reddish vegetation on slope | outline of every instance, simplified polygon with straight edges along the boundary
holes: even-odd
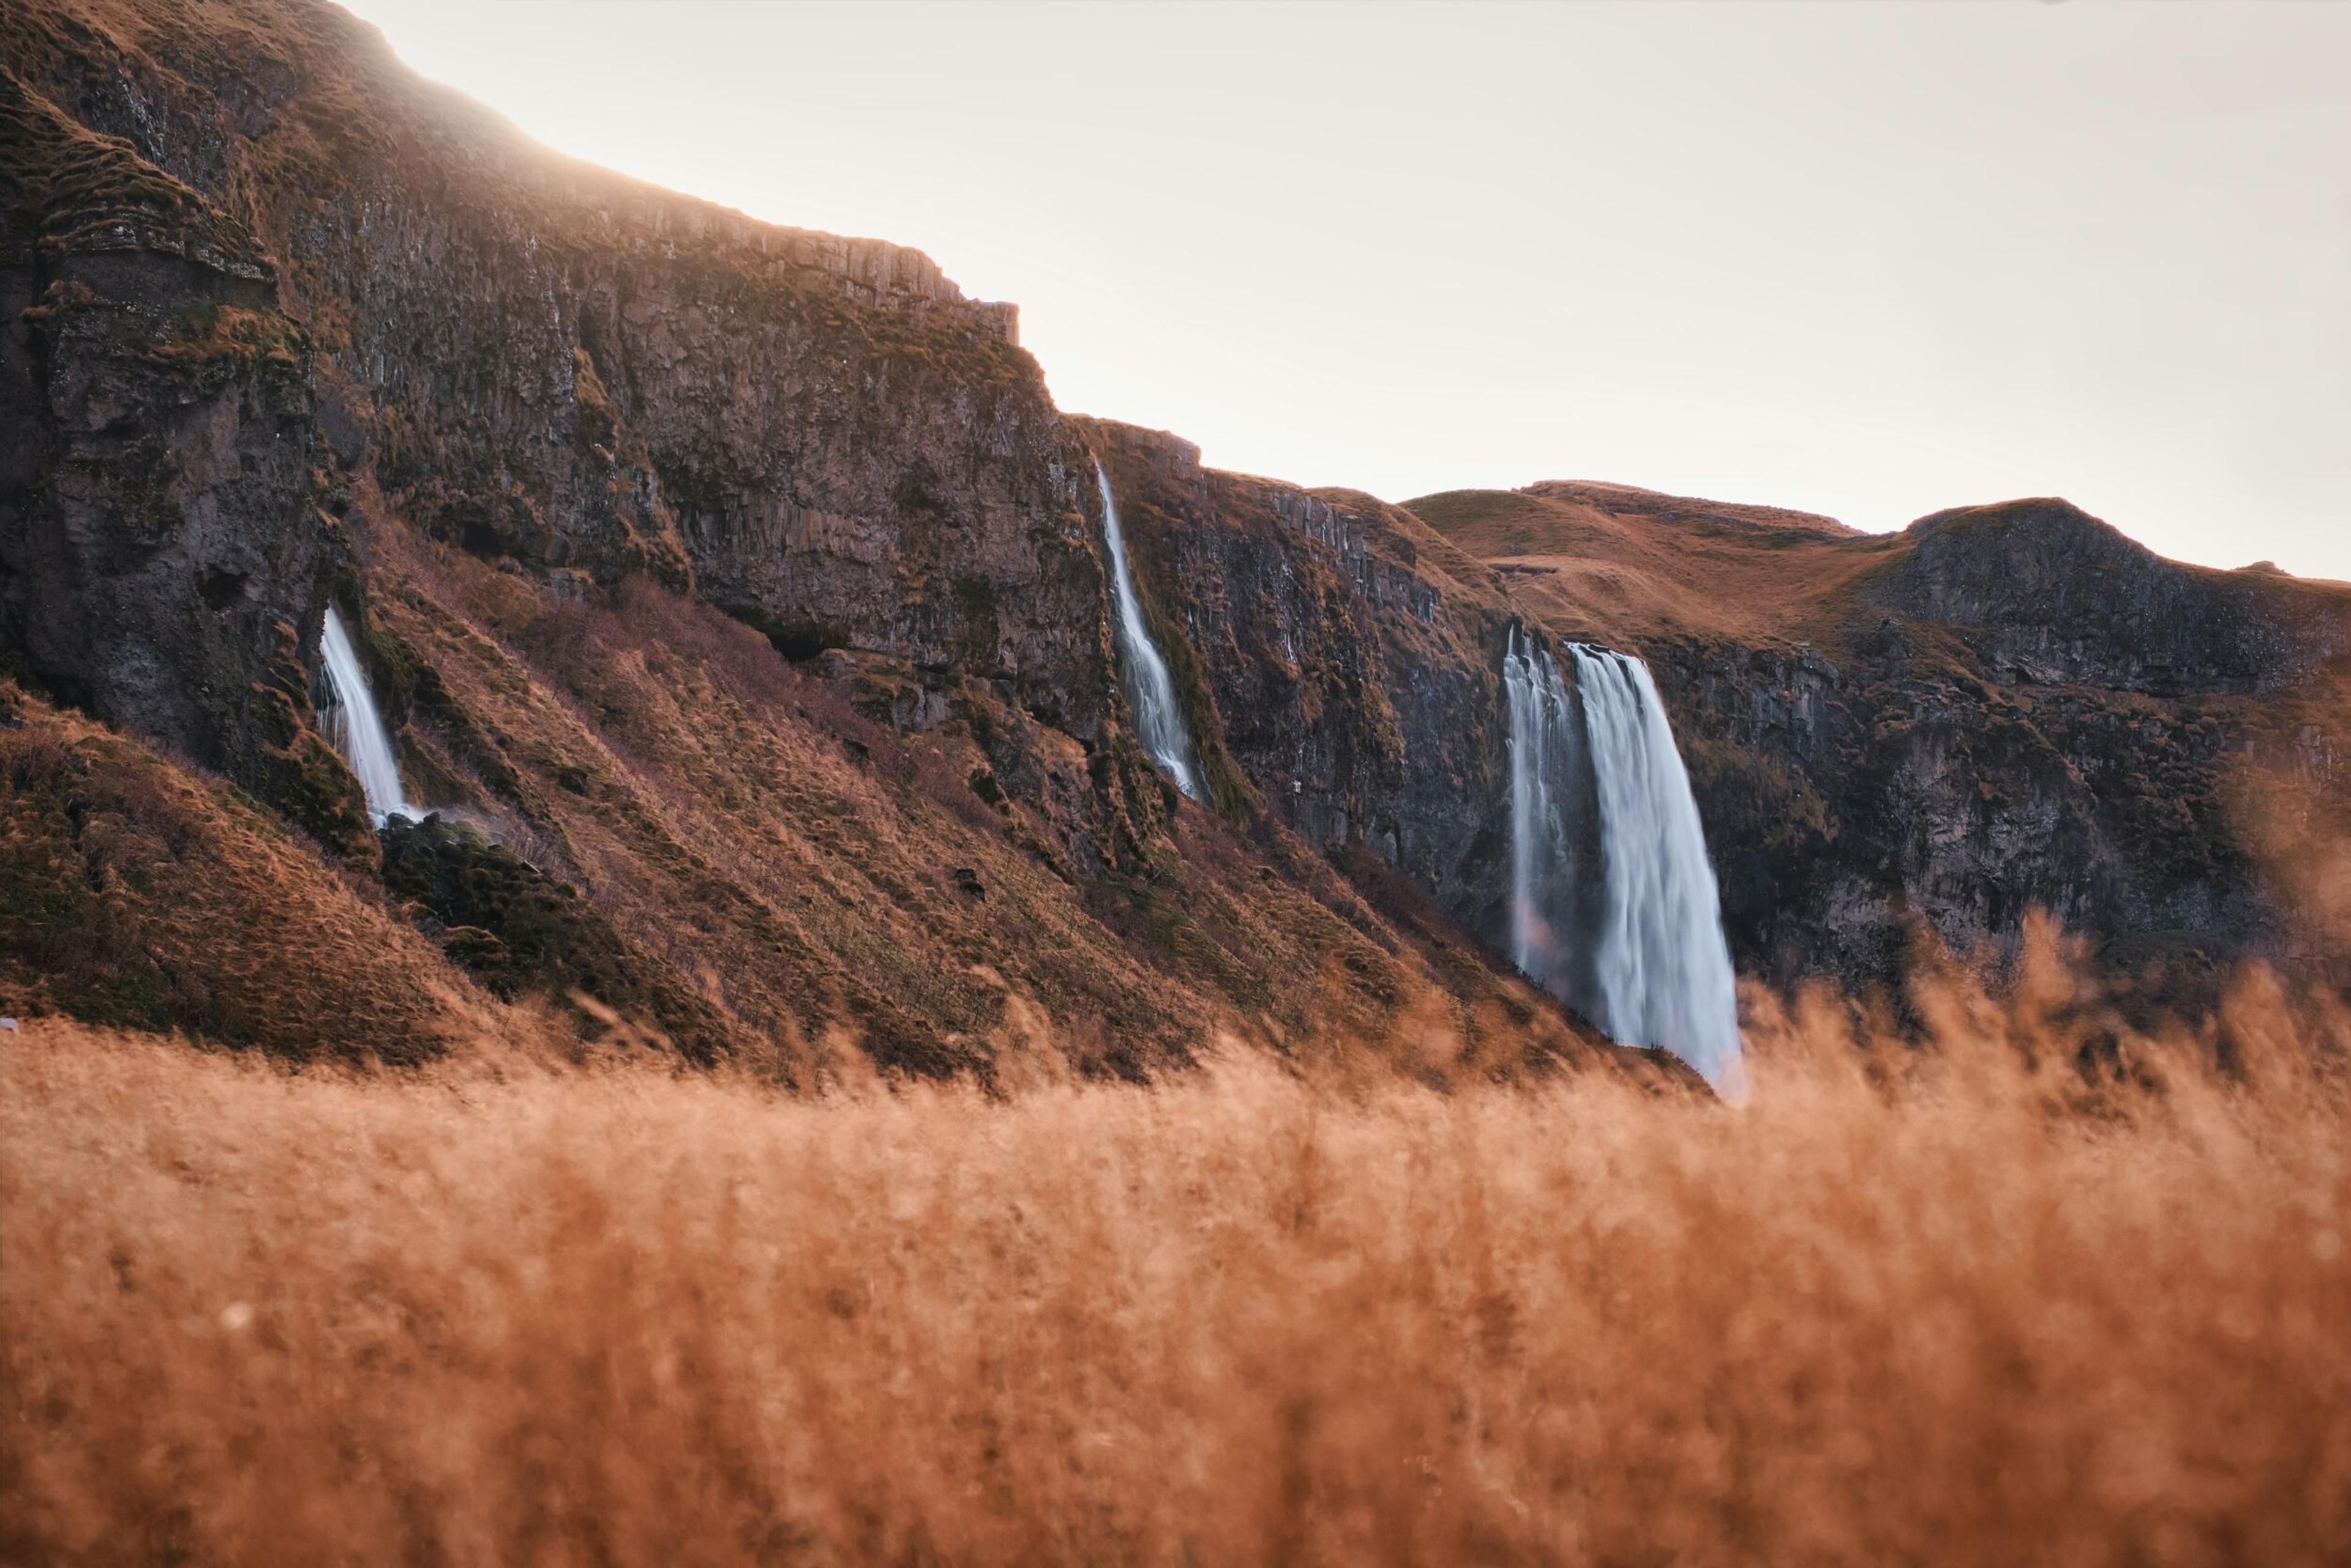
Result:
[[[9,664],[120,728],[0,686],[0,1008],[37,1018],[0,1040],[0,1557],[34,1560],[794,1561],[2301,1561],[2351,1539],[2351,1188],[2342,994],[2351,873],[2342,779],[2351,594],[2162,562],[2060,501],[1960,509],[1879,538],[1808,515],[1572,482],[1386,504],[1205,470],[1180,438],[1060,416],[1007,326],[911,251],[774,227],[563,160],[404,68],[347,13],[309,0],[59,0],[0,14],[0,287],[15,348],[9,480],[29,497],[0,610]],[[1883,978],[1926,956],[1898,1008],[1749,997],[1757,1097],[1726,1108],[1654,1060],[1614,1051],[1479,951],[1508,886],[1499,647],[1514,622],[1646,653],[1677,711],[1741,957],[1763,974]],[[1181,803],[1123,727],[1085,475],[1099,458],[1129,504],[1136,570],[1216,787],[1213,812]],[[308,713],[306,645],[331,596],[350,622],[420,796],[473,821],[371,837]],[[1998,1000],[1934,972],[1938,940],[1994,960],[2039,903],[2108,939],[2101,967],[2194,982],[2105,990],[2029,942]],[[2245,951],[2295,965],[2295,989],[2230,961]]]
[[[480,997],[360,878],[337,875],[247,799],[76,714],[55,710],[0,683],[0,1014],[62,1014],[115,1026],[178,1030],[291,1056],[361,1052],[412,1063],[502,1029]]]
[[[353,514],[375,554],[353,625],[406,737],[415,792],[487,824],[557,885],[580,891],[574,952],[552,954],[544,986],[504,964],[486,976],[520,1004],[505,1008],[415,933],[425,915],[356,869],[339,869],[231,789],[120,735],[11,689],[0,752],[10,783],[0,844],[0,1009],[164,1030],[296,1057],[367,1049],[401,1061],[436,1054],[452,1035],[600,1033],[614,1010],[636,1035],[665,1034],[697,1057],[727,1052],[810,1087],[859,1050],[887,1070],[994,1079],[999,1057],[1045,1030],[1084,1072],[1139,1078],[1182,1062],[1217,1034],[1291,1054],[1384,1040],[1411,1071],[1506,1075],[1604,1059],[1647,1075],[1656,1064],[1605,1046],[1546,997],[1479,962],[1441,916],[1394,886],[1376,907],[1331,864],[1270,824],[1246,834],[1189,806],[1170,814],[1120,868],[1074,864],[1050,814],[1001,790],[965,723],[902,736],[735,621],[645,583],[602,605],[562,601],[464,554]],[[496,941],[465,925],[439,934],[451,957],[470,961]]]
[[[1898,536],[1863,535],[1808,514],[1690,500],[1622,486],[1553,481],[1520,491],[1458,491],[1420,497],[1404,506],[1504,575],[1512,594],[1561,634],[1632,647],[1678,635],[1805,641],[1826,632],[1840,593],[1884,564],[1900,549]]]

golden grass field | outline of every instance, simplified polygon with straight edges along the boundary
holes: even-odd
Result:
[[[850,1082],[814,1098],[615,1051],[572,1063],[481,1050],[414,1072],[308,1068],[47,1020],[0,1037],[1,1554],[49,1563],[2309,1563],[2343,1559],[2351,1516],[2351,1019],[2254,973],[2200,1032],[2121,1033],[2041,935],[2001,1000],[1951,978],[1920,984],[1906,1045],[1881,1016],[1818,995],[1786,1008],[1751,994],[1752,1092],[1732,1106],[1590,1072],[1532,1087],[1411,1087],[1240,1051],[1150,1090],[1039,1080],[1009,1095]]]

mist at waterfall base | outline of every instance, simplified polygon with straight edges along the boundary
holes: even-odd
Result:
[[[1510,953],[1516,967],[1577,1009],[1623,1045],[1664,1047],[1688,1062],[1720,1092],[1743,1088],[1735,978],[1698,809],[1660,699],[1645,663],[1611,651],[1568,644],[1575,682],[1571,689],[1552,653],[1513,629],[1504,659],[1510,763]]]
[[[421,820],[424,812],[406,799],[391,739],[376,707],[365,674],[339,612],[331,604],[326,609],[321,641],[322,662],[334,700],[320,716],[327,734],[361,784],[371,821],[380,830],[392,814]]]
[[[1131,571],[1114,497],[1105,472],[1098,461],[1095,468],[1117,608],[1117,639],[1123,681],[1139,737],[1147,753],[1187,798],[1198,802],[1205,798],[1196,756],[1176,700],[1170,672],[1145,623]]]

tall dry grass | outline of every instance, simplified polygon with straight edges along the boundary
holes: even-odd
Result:
[[[1537,1090],[1318,1084],[1248,1057],[1153,1091],[1045,1084],[1003,1102],[943,1087],[797,1101],[721,1077],[474,1061],[409,1077],[303,1072],[54,1023],[0,1037],[0,1331],[7,1386],[0,1444],[0,1546],[19,1562],[2294,1563],[2340,1560],[2351,1537],[2351,1146],[2341,1012],[2252,977],[2201,1034],[2122,1035],[2041,946],[2012,996],[1997,1002],[1952,981],[1921,991],[1926,1046],[1896,1045],[1843,1005],[1758,1006],[1754,1092],[1740,1107],[1649,1094],[1598,1073]]]

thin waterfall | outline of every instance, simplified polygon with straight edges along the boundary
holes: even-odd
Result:
[[[1168,665],[1151,637],[1134,583],[1115,501],[1106,473],[1097,459],[1095,465],[1118,612],[1117,638],[1123,683],[1134,716],[1138,735],[1146,751],[1186,796],[1196,801],[1204,799],[1196,756],[1176,695]]]
[[[324,667],[333,693],[333,703],[321,716],[324,728],[361,784],[371,816],[380,829],[392,813],[418,820],[424,814],[405,798],[392,746],[376,707],[363,670],[338,611],[331,604],[326,609],[321,644]]]
[[[1513,627],[1504,657],[1511,770],[1511,949],[1517,967],[1583,1011],[1619,1043],[1670,1049],[1721,1090],[1738,1086],[1740,1065],[1735,982],[1699,815],[1664,707],[1645,663],[1604,649],[1568,644],[1575,679],[1572,693],[1551,654]]]
[[[1577,989],[1573,970],[1574,946],[1568,920],[1573,906],[1575,852],[1563,789],[1572,785],[1578,758],[1573,706],[1550,653],[1512,627],[1509,634],[1503,667],[1509,713],[1511,879],[1510,925],[1512,961],[1520,971],[1564,998]]]

